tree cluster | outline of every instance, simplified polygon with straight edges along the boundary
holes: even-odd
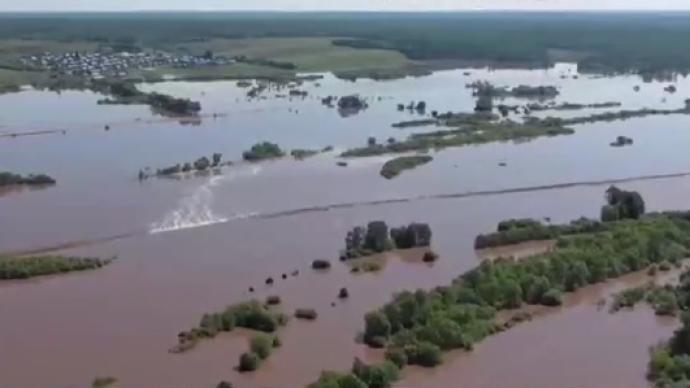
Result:
[[[252,146],[250,150],[243,152],[243,159],[246,161],[254,162],[263,160],[267,159],[278,158],[283,157],[285,154],[283,150],[276,144],[265,141],[265,142],[258,143]]]
[[[372,347],[385,347],[387,355],[392,362],[431,366],[441,363],[441,351],[461,348],[472,349],[473,344],[487,336],[511,326],[510,322],[502,323],[497,318],[496,311],[519,308],[525,304],[553,306],[561,304],[563,294],[592,284],[601,282],[663,262],[677,263],[687,253],[690,246],[690,222],[680,218],[661,215],[655,217],[611,223],[607,228],[593,231],[586,229],[560,237],[555,251],[540,254],[519,260],[499,259],[482,263],[479,267],[464,274],[447,287],[439,287],[430,291],[402,292],[381,308],[365,315],[364,341]],[[516,225],[533,224],[522,222],[508,222],[501,227],[510,231]]]
[[[218,333],[231,331],[236,327],[247,328],[266,333],[272,333],[278,329],[278,327],[287,323],[287,316],[281,313],[272,311],[257,301],[252,299],[252,301],[231,305],[221,312],[209,313],[203,315],[198,326],[190,330],[179,333],[178,338],[178,345],[171,350],[172,352],[179,353],[189,350],[195,346],[200,339],[207,338],[214,338]]]
[[[606,192],[606,197],[607,205],[602,206],[601,215],[602,221],[607,222],[625,219],[639,219],[645,212],[645,203],[641,195],[635,191],[625,191],[620,189],[615,186],[611,186]]]
[[[414,223],[396,228],[389,229],[388,225],[383,221],[371,221],[366,227],[360,226],[354,228],[348,232],[345,241],[345,249],[341,254],[341,259],[344,260],[366,256],[394,249],[407,249],[417,247],[425,247],[431,245],[432,232],[428,224],[422,223]]]

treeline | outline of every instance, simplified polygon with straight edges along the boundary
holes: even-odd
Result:
[[[345,240],[345,248],[341,253],[341,260],[345,260],[357,258],[396,249],[408,249],[416,247],[427,247],[431,245],[432,233],[430,226],[424,223],[412,223],[408,225],[390,229],[384,221],[371,221],[366,227],[362,226],[356,227],[347,233]]]
[[[238,56],[234,58],[237,62],[245,63],[255,65],[271,67],[284,70],[296,70],[297,66],[293,63],[289,62],[283,62],[261,58],[249,58],[245,56]]]
[[[550,240],[565,236],[576,234],[601,232],[610,229],[610,225],[591,219],[582,218],[570,222],[569,224],[562,224],[556,225],[546,224],[538,220],[530,219],[509,220],[500,222],[496,232],[485,234],[481,234],[476,237],[474,245],[475,249],[482,249],[515,244],[531,241]]]
[[[412,364],[428,367],[442,362],[441,352],[453,349],[472,349],[473,345],[487,336],[511,326],[512,322],[500,323],[496,315],[497,311],[518,308],[525,304],[558,305],[562,303],[562,294],[632,272],[642,270],[653,264],[664,262],[676,263],[686,255],[690,246],[690,222],[683,219],[666,216],[657,216],[649,218],[613,222],[608,230],[574,235],[560,238],[555,251],[536,255],[522,260],[502,259],[484,262],[481,266],[462,275],[449,286],[436,288],[430,291],[402,292],[381,308],[365,315],[364,341],[373,347],[386,347],[386,358],[401,365]]]
[[[203,315],[197,327],[187,331],[183,331],[178,334],[178,344],[170,350],[174,353],[181,353],[189,350],[196,346],[201,339],[208,338],[214,338],[218,333],[231,331],[236,327],[246,328],[266,333],[273,333],[281,326],[286,325],[288,317],[285,314],[271,310],[256,300],[251,301],[229,306],[220,312],[208,313]]]
[[[690,69],[690,43],[686,38],[690,33],[690,18],[687,14],[653,13],[567,13],[545,15],[537,13],[314,13],[179,13],[114,14],[65,14],[3,15],[0,24],[0,37],[57,40],[86,40],[114,46],[157,47],[175,47],[186,42],[208,38],[307,37],[311,36],[332,37],[337,45],[359,48],[377,48],[398,50],[413,59],[458,59],[480,64],[544,66],[556,61],[577,61],[583,70],[612,71],[635,71],[645,73]]]
[[[690,99],[685,101],[685,106],[677,109],[657,109],[645,108],[637,110],[624,110],[612,112],[608,112],[593,114],[588,116],[568,118],[548,117],[542,119],[535,117],[531,117],[527,118],[526,122],[536,125],[557,126],[562,126],[583,124],[599,122],[608,122],[612,121],[625,120],[650,116],[682,114],[690,114]]]
[[[546,224],[540,220],[530,219],[518,219],[506,220],[499,223],[496,232],[477,235],[474,245],[475,249],[482,249],[515,244],[529,241],[550,240],[565,236],[577,234],[603,232],[609,230],[613,225],[607,222],[625,219],[639,219],[645,212],[645,203],[639,192],[622,190],[615,186],[610,186],[606,192],[606,203],[601,209],[601,221],[582,218],[572,221],[568,224]]]
[[[19,185],[35,186],[42,185],[52,185],[56,184],[56,180],[48,175],[42,174],[22,176],[22,175],[9,172],[0,172],[0,187],[4,186]]]
[[[0,280],[16,280],[33,278],[34,277],[64,273],[97,269],[110,263],[115,259],[109,259],[105,260],[96,258],[76,257],[50,256],[22,257],[6,257],[0,256]]]

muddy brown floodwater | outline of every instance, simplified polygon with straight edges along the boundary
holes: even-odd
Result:
[[[146,166],[160,167],[221,151],[231,160],[256,141],[269,140],[290,147],[317,147],[333,144],[337,150],[361,144],[372,134],[382,139],[406,134],[389,124],[415,115],[397,112],[394,103],[425,99],[430,109],[470,111],[474,103],[462,70],[388,82],[345,82],[326,77],[318,90],[306,84],[314,99],[244,101],[242,90],[229,82],[160,84],[145,87],[202,100],[206,112],[229,113],[192,127],[159,120],[142,107],[99,107],[94,94],[69,92],[58,95],[36,91],[0,96],[0,104],[8,108],[0,119],[4,131],[70,128],[66,135],[0,138],[0,167],[19,173],[45,172],[59,180],[56,187],[5,193],[0,198],[0,252],[27,251],[63,246],[63,253],[119,257],[117,261],[97,271],[0,284],[0,388],[87,387],[95,376],[115,376],[123,387],[203,388],[228,379],[238,388],[298,388],[314,380],[325,369],[347,370],[356,356],[373,361],[381,356],[356,343],[365,313],[386,303],[394,292],[446,284],[481,261],[473,249],[475,235],[495,229],[497,222],[509,218],[550,218],[555,222],[598,216],[606,184],[466,197],[443,195],[690,171],[686,150],[690,147],[689,116],[673,116],[579,126],[575,135],[520,144],[506,143],[444,150],[434,154],[434,162],[387,181],[378,174],[387,157],[351,160],[347,168],[336,167],[337,151],[301,161],[284,160],[224,169],[223,175],[136,181],[137,170]],[[596,309],[596,300],[617,287],[616,283],[596,289],[573,306],[545,315],[482,342],[472,353],[449,355],[445,364],[434,370],[408,370],[400,387],[532,388],[578,388],[643,387],[647,347],[670,335],[674,326],[641,309],[612,315]],[[239,355],[248,348],[246,330],[223,334],[184,354],[169,354],[179,332],[197,324],[202,314],[245,300],[280,294],[285,312],[291,316],[296,308],[315,308],[320,316],[313,322],[292,320],[279,332],[283,344],[255,373],[241,374],[234,371]],[[348,229],[380,218],[393,227],[415,221],[431,224],[434,249],[441,257],[433,264],[422,263],[420,250],[388,254],[383,271],[353,275],[337,258]],[[644,84],[647,94],[633,92],[635,77],[562,79],[552,71],[507,71],[472,71],[474,78],[494,80],[499,85],[558,83],[564,101],[589,102],[620,99],[626,108],[659,107],[663,84]],[[620,183],[624,188],[641,191],[651,211],[690,208],[690,177]],[[370,109],[345,119],[322,105],[315,93],[338,95],[357,92],[370,98]],[[617,134],[635,137],[635,147],[612,149],[607,143]],[[333,260],[332,270],[319,274],[310,269],[311,260],[322,258]],[[350,298],[338,301],[339,288],[348,287]],[[676,93],[667,104],[682,103],[682,93]],[[296,270],[301,274],[282,281],[281,275]],[[85,112],[82,116],[57,115],[63,111]],[[31,113],[36,111],[55,112],[49,118]],[[107,132],[102,130],[104,122],[118,123]],[[681,79],[678,88],[690,87],[690,79]],[[271,288],[263,283],[268,276],[277,280]]]

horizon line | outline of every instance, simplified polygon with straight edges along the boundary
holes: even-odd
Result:
[[[95,9],[73,10],[0,10],[0,14],[36,14],[47,13],[51,14],[98,13],[118,13],[122,14],[131,13],[247,13],[284,13],[288,14],[309,13],[416,13],[420,14],[427,13],[498,13],[506,12],[515,13],[690,13],[690,7],[686,8],[660,9],[635,8],[631,9],[606,9],[584,8],[545,9],[489,8],[447,9],[372,9],[368,10],[362,9],[301,9],[297,10],[283,9],[161,9],[133,9],[129,10],[111,9],[99,10]]]

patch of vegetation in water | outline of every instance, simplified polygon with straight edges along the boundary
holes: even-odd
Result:
[[[393,383],[399,379],[400,367],[391,361],[385,361],[381,363],[369,365],[356,358],[349,373],[343,373],[330,371],[322,373],[317,381],[307,386],[307,388],[380,388],[391,387]]]
[[[354,228],[348,232],[345,241],[346,245],[340,256],[341,260],[346,260],[358,258],[396,249],[408,249],[416,247],[427,247],[431,244],[432,232],[428,224],[420,223],[412,223],[408,225],[389,229],[388,225],[383,221],[371,221],[366,227],[360,226]]]
[[[621,102],[611,102],[591,103],[587,104],[577,103],[564,102],[559,104],[547,104],[531,103],[524,106],[530,111],[542,111],[553,110],[558,111],[571,110],[594,109],[613,108],[622,106]]]
[[[656,315],[669,316],[675,316],[678,312],[680,308],[674,287],[669,285],[665,286],[658,286],[651,284],[643,286],[627,289],[620,292],[615,295],[610,310],[613,314],[623,309],[630,309],[635,307],[638,303],[645,302],[649,304],[654,310]]]
[[[554,98],[560,94],[559,90],[554,86],[537,86],[521,85],[511,88],[495,86],[487,81],[478,81],[465,85],[469,88],[473,90],[473,95],[478,97],[505,98],[509,97],[533,99],[549,99]]]
[[[104,388],[112,386],[118,382],[117,378],[108,376],[109,377],[98,377],[94,379],[91,385],[92,388]]]
[[[427,155],[415,155],[413,156],[403,156],[395,158],[386,162],[381,168],[380,175],[387,179],[392,179],[400,175],[403,171],[412,169],[430,162],[434,159]]]
[[[407,358],[407,364],[433,366],[441,362],[440,352],[455,349],[472,349],[474,343],[505,328],[496,318],[496,311],[519,308],[524,304],[556,305],[560,303],[560,293],[569,292],[628,273],[642,270],[655,263],[679,261],[690,247],[690,223],[682,219],[665,216],[657,216],[649,219],[629,220],[612,223],[610,230],[561,238],[555,251],[535,255],[521,260],[501,259],[486,262],[456,279],[450,286],[436,288],[430,291],[403,292],[395,296],[392,301],[365,316],[364,341],[376,347],[385,346],[388,354],[401,353]],[[680,246],[682,251],[665,249],[670,246]]]
[[[570,135],[574,133],[573,129],[558,125],[546,125],[540,122],[526,123],[519,123],[510,121],[502,122],[482,122],[471,125],[466,125],[458,129],[441,130],[433,132],[411,134],[407,139],[385,144],[369,144],[364,147],[350,149],[343,152],[341,157],[360,157],[375,156],[396,153],[403,153],[415,151],[420,151],[494,142],[511,141],[524,141],[546,136]]]
[[[222,153],[213,153],[210,159],[206,157],[202,157],[192,162],[188,162],[158,169],[154,173],[147,168],[139,171],[138,176],[139,180],[144,180],[156,176],[160,177],[171,176],[183,173],[198,172],[206,172],[211,169],[219,167],[225,164],[231,164],[231,162],[222,163]]]
[[[59,274],[71,272],[91,270],[100,268],[111,263],[114,259],[104,259],[80,257],[50,256],[18,257],[10,257],[0,256],[0,280],[16,280],[27,279],[40,276]]]
[[[526,120],[527,124],[552,126],[565,126],[582,124],[600,122],[606,122],[660,115],[690,114],[690,98],[684,107],[676,109],[655,109],[645,108],[637,110],[624,110],[613,112],[608,112],[593,114],[588,116],[569,118],[548,117],[542,119],[531,117]]]
[[[295,149],[291,150],[290,155],[294,158],[298,160],[302,160],[316,155],[320,153],[320,151],[318,150],[304,149]]]
[[[250,351],[240,355],[237,369],[241,372],[249,372],[257,370],[266,359],[268,359],[273,352],[274,349],[282,345],[278,337],[269,335],[264,333],[258,333],[251,337],[249,343]]]
[[[203,315],[198,326],[188,331],[183,331],[178,334],[178,344],[170,350],[173,353],[182,353],[190,350],[195,347],[200,340],[206,338],[213,338],[221,332],[230,332],[236,327],[240,327],[254,330],[266,333],[273,333],[281,326],[287,324],[287,316],[282,313],[271,310],[255,300],[250,301],[229,306],[222,311]]]
[[[568,224],[546,224],[539,220],[529,219],[516,219],[503,221],[499,223],[496,231],[491,233],[477,235],[474,245],[475,249],[482,249],[516,244],[530,241],[551,240],[570,235],[605,232],[611,229],[612,224],[608,222],[626,219],[639,219],[645,212],[645,204],[640,194],[634,191],[626,191],[611,185],[606,192],[606,202],[601,211],[601,221],[584,218],[572,221]]]
[[[250,150],[243,152],[243,160],[251,162],[256,162],[269,159],[281,158],[281,157],[285,156],[285,152],[276,144],[265,141],[264,142],[258,143],[252,146]]]
[[[5,186],[22,185],[31,186],[52,185],[56,184],[56,180],[53,178],[45,174],[30,175],[24,176],[17,174],[9,172],[0,172],[0,187]]]
[[[419,119],[415,120],[403,121],[390,125],[395,128],[401,128],[416,127],[425,126],[436,125],[440,122],[436,119]]]
[[[120,82],[112,82],[98,88],[113,96],[113,98],[108,98],[97,101],[100,104],[114,104],[118,105],[122,104],[126,105],[135,104],[149,105],[155,111],[168,116],[193,116],[197,114],[201,111],[201,103],[183,98],[176,98],[171,96],[153,92],[147,93],[140,91],[133,83],[122,81]]]

